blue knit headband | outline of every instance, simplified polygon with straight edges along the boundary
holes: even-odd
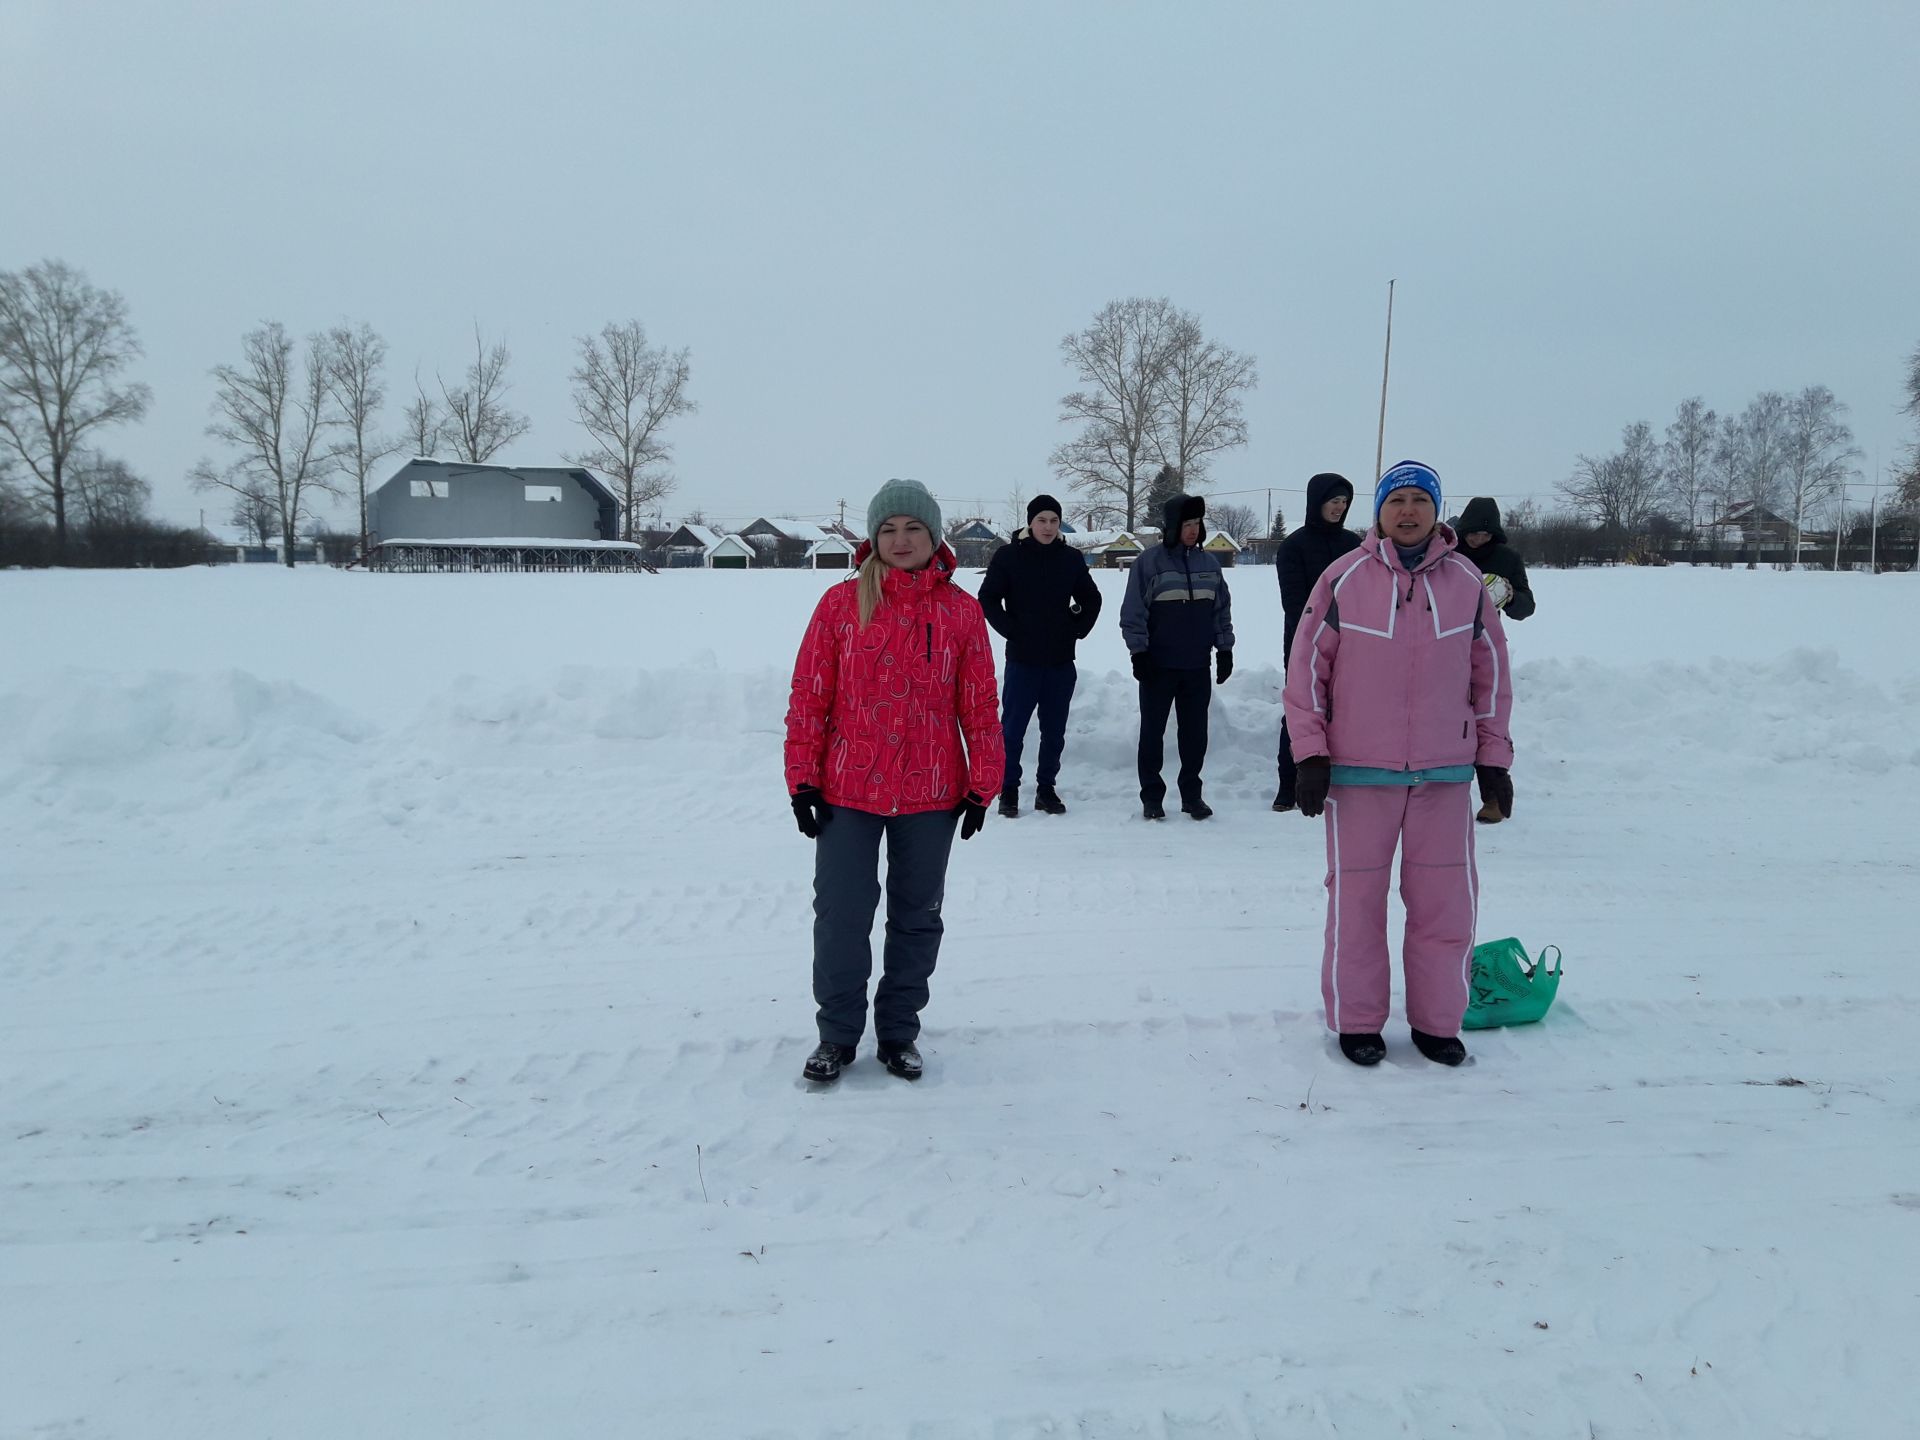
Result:
[[[1402,488],[1417,488],[1427,493],[1433,502],[1436,517],[1444,513],[1440,478],[1432,468],[1420,462],[1406,461],[1398,463],[1381,476],[1376,487],[1375,498],[1376,517],[1389,492]]]

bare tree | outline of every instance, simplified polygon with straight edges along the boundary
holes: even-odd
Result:
[[[697,411],[697,403],[687,395],[691,353],[685,348],[672,352],[649,346],[641,321],[605,325],[599,335],[579,338],[580,363],[571,375],[576,418],[595,443],[594,449],[568,457],[570,463],[600,470],[613,479],[620,494],[623,518],[622,539],[632,541],[636,514],[670,493],[676,481],[667,467],[672,455],[663,430],[677,416]]]
[[[1508,543],[1525,556],[1528,552],[1528,534],[1541,524],[1542,513],[1538,500],[1530,496],[1506,507],[1503,512],[1503,529],[1508,537]]]
[[[403,446],[411,448],[413,456],[419,458],[434,458],[444,434],[445,415],[437,404],[425,393],[416,370],[415,377],[416,400],[409,403],[404,412]]]
[[[1228,534],[1237,542],[1243,542],[1259,533],[1261,516],[1249,506],[1238,502],[1209,506],[1209,517],[1214,530]]]
[[[1641,421],[1623,426],[1621,450],[1601,457],[1578,456],[1573,475],[1555,485],[1559,495],[1624,545],[1630,545],[1643,535],[1657,503],[1662,478],[1659,454],[1649,423]]]
[[[1793,543],[1788,559],[1795,564],[1799,561],[1801,530],[1808,512],[1829,502],[1844,483],[1861,451],[1854,446],[1852,430],[1843,420],[1848,408],[1823,384],[1806,387],[1788,402],[1781,470],[1785,497],[1792,506]]]
[[[239,528],[261,547],[270,546],[279,527],[273,502],[262,482],[254,481],[243,491],[236,494],[229,516],[229,523]]]
[[[1758,509],[1774,510],[1781,506],[1790,401],[1780,392],[1766,391],[1755,397],[1738,416],[1727,416],[1722,421],[1721,442],[1716,461],[1723,501],[1732,504],[1745,504]]]
[[[1683,515],[1689,547],[1697,543],[1700,510],[1710,501],[1715,487],[1714,454],[1718,439],[1718,416],[1697,396],[1682,401],[1677,407],[1674,420],[1667,426],[1662,451],[1665,492],[1677,515]]]
[[[24,466],[28,483],[45,500],[53,516],[55,560],[64,557],[67,539],[68,465],[93,431],[105,426],[143,417],[151,396],[145,384],[117,384],[117,375],[142,353],[121,295],[91,286],[83,273],[56,259],[15,272],[0,272],[0,444]]]
[[[453,390],[440,381],[445,408],[443,432],[460,460],[476,464],[484,463],[531,428],[527,417],[506,407],[505,397],[509,387],[504,376],[511,357],[504,342],[486,347],[477,324],[475,328],[475,361],[465,370],[465,384]]]
[[[324,436],[335,423],[329,413],[327,338],[317,333],[306,338],[304,364],[295,363],[296,341],[275,320],[244,336],[242,362],[215,367],[216,393],[208,434],[227,442],[240,453],[222,470],[203,460],[189,474],[196,489],[220,488],[245,497],[256,488],[267,496],[278,524],[286,566],[293,566],[297,527],[310,516],[311,492],[340,493],[330,479],[335,462]]]
[[[1896,510],[1908,513],[1920,512],[1920,440],[1908,448],[1903,469],[1896,483],[1897,488],[1893,504]],[[1909,358],[1904,384],[1907,400],[1902,408],[1902,412],[1920,420],[1920,345]]]
[[[1247,436],[1242,397],[1259,383],[1255,360],[1207,338],[1196,315],[1176,311],[1170,326],[1161,397],[1153,435],[1156,452],[1193,486],[1203,481],[1209,455],[1247,444]]]
[[[1010,537],[1018,535],[1019,531],[1027,526],[1026,507],[1030,497],[1025,495],[1016,487],[1009,491],[1005,501],[1008,520],[1006,532]]]
[[[397,450],[404,441],[375,437],[375,422],[386,398],[382,372],[387,352],[386,343],[364,322],[357,329],[345,323],[333,327],[326,336],[325,383],[343,436],[333,451],[334,462],[353,482],[358,504],[360,554],[365,556],[368,546],[367,507],[368,484],[374,467]]]
[[[106,457],[90,450],[73,455],[68,474],[73,505],[90,535],[142,523],[146,520],[151,488],[148,482],[136,475],[125,461]]]
[[[1080,434],[1055,449],[1049,459],[1055,473],[1088,497],[1087,517],[1117,518],[1129,531],[1137,526],[1149,468],[1156,463],[1155,433],[1163,412],[1165,379],[1178,313],[1167,299],[1132,298],[1108,303],[1086,328],[1061,340],[1062,355],[1087,388],[1062,397],[1061,421],[1080,425]]]
[[[36,522],[38,506],[22,485],[17,482],[11,455],[0,451],[0,531],[10,531]]]

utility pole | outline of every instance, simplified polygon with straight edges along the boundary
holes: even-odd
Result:
[[[1394,289],[1396,282],[1390,278],[1387,314],[1385,356],[1383,360],[1383,375],[1376,445],[1376,460],[1374,479],[1376,483],[1383,472],[1383,442],[1391,348],[1391,330]]]
[[[1837,574],[1840,568],[1841,537],[1844,526],[1846,507],[1846,485],[1844,479],[1839,487],[1834,522],[1834,545],[1832,571]]]

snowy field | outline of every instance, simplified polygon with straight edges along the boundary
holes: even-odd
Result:
[[[793,1440],[1247,1440],[1251,1437],[1906,1437],[1920,1432],[1911,1350],[1920,1328],[1920,659],[1915,578],[1670,570],[1538,573],[1539,616],[1514,628],[1517,816],[1480,834],[1483,935],[1565,950],[1562,1000],[1544,1026],[1467,1036],[1474,1060],[1453,1072],[1420,1061],[1395,1018],[1386,1065],[1360,1072],[1327,1045],[1317,1005],[1324,849],[1318,824],[1271,814],[1281,618],[1271,569],[1233,571],[1240,669],[1216,697],[1206,825],[1138,820],[1116,574],[1082,670],[1062,786],[1071,814],[1000,820],[956,850],[918,1087],[861,1058],[835,1091],[808,1093],[810,861],[783,799],[779,748],[788,667],[822,575],[378,576],[258,570],[0,576],[0,1437],[789,1437]]]

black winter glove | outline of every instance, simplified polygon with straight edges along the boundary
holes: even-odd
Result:
[[[1503,819],[1511,819],[1513,807],[1513,788],[1509,770],[1500,766],[1476,765],[1475,769],[1479,784],[1479,792],[1483,803],[1494,803]]]
[[[1155,667],[1147,651],[1142,650],[1131,653],[1131,664],[1134,677],[1138,681],[1145,682],[1151,675]]]
[[[1223,649],[1216,652],[1216,662],[1217,684],[1224,685],[1233,673],[1233,652],[1229,649]]]
[[[1298,760],[1295,784],[1295,801],[1300,814],[1308,818],[1316,818],[1322,814],[1331,782],[1331,762],[1328,756],[1317,756]]]
[[[970,791],[954,808],[952,813],[961,818],[960,839],[967,840],[980,831],[987,818],[987,801],[974,791]]]
[[[801,834],[809,839],[818,839],[823,826],[831,819],[830,810],[817,786],[803,785],[796,790],[790,801],[797,826]]]

